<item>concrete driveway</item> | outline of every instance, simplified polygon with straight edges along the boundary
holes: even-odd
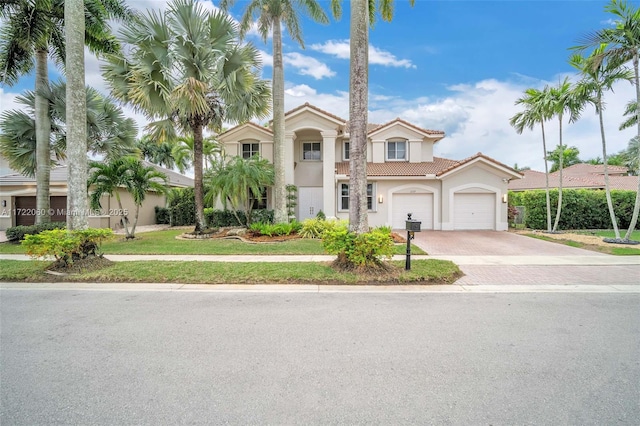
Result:
[[[466,275],[456,282],[461,285],[586,285],[604,285],[628,284],[637,285],[640,274],[640,259],[636,256],[613,256],[553,243],[507,232],[485,231],[425,231],[415,234],[414,243],[435,258],[450,260],[457,264]]]

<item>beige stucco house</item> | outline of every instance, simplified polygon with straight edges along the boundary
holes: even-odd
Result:
[[[367,148],[367,167],[369,202],[369,225],[374,226],[388,225],[396,229],[404,229],[407,213],[413,213],[413,219],[422,221],[422,229],[445,230],[479,229],[502,230],[508,229],[506,196],[508,181],[522,177],[517,171],[480,153],[460,161],[434,157],[433,146],[444,138],[444,132],[424,129],[401,119],[397,119],[385,124],[369,126]],[[348,121],[307,103],[285,113],[285,183],[296,185],[298,190],[297,220],[315,217],[321,209],[327,217],[348,218],[349,164],[349,136]],[[247,122],[229,130],[218,136],[228,155],[240,155],[246,157],[256,154],[273,161],[273,133],[270,128]],[[268,192],[268,207],[271,200]]]
[[[35,223],[36,203],[36,178],[29,178],[17,173],[11,173],[0,177],[0,230],[5,230],[11,226],[22,225],[30,225]],[[120,210],[115,197],[104,196],[100,199],[102,208],[100,212],[91,212],[89,219],[89,227],[118,229],[122,227],[121,221],[123,214],[128,214],[128,218],[131,222],[135,213],[135,205],[130,194],[123,189],[119,190],[124,212]],[[51,168],[50,189],[50,201],[52,216],[52,221],[66,221],[68,167],[65,164]],[[139,211],[138,226],[155,224],[155,206],[164,207],[166,202],[165,195],[149,192]],[[143,160],[144,166],[152,166],[161,172],[167,175],[169,188],[193,187],[193,179]]]

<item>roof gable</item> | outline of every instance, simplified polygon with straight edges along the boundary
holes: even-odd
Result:
[[[524,176],[512,168],[498,161],[479,152],[473,156],[467,158],[438,173],[438,177],[444,177],[451,174],[478,163],[485,164],[504,173],[516,179],[520,179]]]
[[[233,141],[245,139],[270,139],[274,136],[272,130],[268,128],[252,122],[247,122],[226,131],[217,136],[218,141],[222,142],[229,141]]]
[[[442,139],[445,135],[443,131],[432,130],[424,129],[399,118],[396,119],[381,125],[374,129],[369,131],[368,135],[370,138],[387,134],[390,135],[413,135],[420,139],[424,138],[435,139],[437,140]]]

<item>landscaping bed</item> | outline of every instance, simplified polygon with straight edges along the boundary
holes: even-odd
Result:
[[[612,231],[561,231],[557,233],[550,233],[538,230],[516,230],[515,233],[556,243],[568,245],[574,247],[597,252],[614,255],[640,255],[640,246],[636,245],[628,245],[608,242],[603,239],[607,238],[611,238]],[[637,239],[638,235],[634,232],[632,239]]]

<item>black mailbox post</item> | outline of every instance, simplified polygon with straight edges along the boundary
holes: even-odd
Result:
[[[407,239],[406,259],[405,266],[405,270],[411,270],[411,242],[414,238],[414,232],[421,232],[421,221],[413,220],[411,219],[412,213],[408,213],[408,217],[406,221]]]

